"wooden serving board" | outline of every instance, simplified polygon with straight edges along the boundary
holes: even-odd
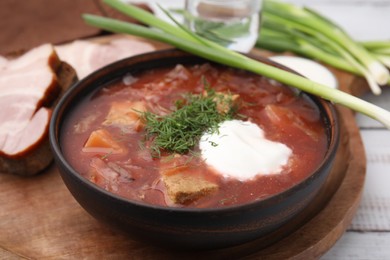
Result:
[[[249,259],[259,258],[274,259],[313,259],[321,256],[340,238],[350,223],[359,205],[366,172],[366,162],[363,144],[352,112],[346,108],[338,107],[342,132],[342,138],[340,148],[337,154],[335,166],[324,187],[314,203],[307,209],[305,217],[310,216],[301,227],[289,235],[267,247],[263,248],[261,240],[256,240],[246,244],[227,249],[203,252],[178,252],[152,246],[131,240],[125,235],[111,229],[100,223],[83,210],[73,198],[63,183],[55,165],[51,165],[47,170],[38,176],[26,178],[10,175],[0,174],[0,259],[155,259],[166,259],[211,258],[216,259],[245,257]],[[339,81],[340,88],[348,92],[359,94],[366,88],[364,81],[342,72],[333,70]]]

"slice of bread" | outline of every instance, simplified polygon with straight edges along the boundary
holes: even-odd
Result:
[[[51,164],[53,157],[50,149],[48,137],[49,124],[52,110],[57,101],[67,88],[77,81],[77,77],[73,68],[69,65],[59,60],[58,56],[54,53],[49,62],[54,74],[53,80],[48,80],[52,85],[38,100],[35,107],[31,117],[25,125],[23,129],[23,134],[19,134],[14,143],[9,140],[13,138],[21,131],[20,126],[15,125],[15,117],[19,116],[25,112],[18,112],[17,108],[27,109],[21,101],[19,106],[13,108],[9,116],[14,117],[13,122],[0,122],[0,173],[5,173],[28,176],[34,175],[40,172]],[[1,109],[6,110],[15,103],[15,100],[10,100],[8,104],[5,102],[0,103]],[[18,95],[17,91],[11,90],[9,96],[14,97]],[[11,71],[18,78],[18,69]],[[24,64],[18,64],[14,63],[12,66],[19,66],[23,68]],[[20,96],[29,97],[25,92]],[[19,92],[24,92],[29,90],[24,89]],[[12,129],[14,123],[16,128]],[[20,73],[26,70],[21,69]],[[20,77],[24,77],[21,73]],[[18,88],[15,85],[14,89]],[[12,133],[15,130],[16,134]]]

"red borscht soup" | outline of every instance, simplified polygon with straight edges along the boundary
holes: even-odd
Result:
[[[120,79],[102,87],[86,98],[73,110],[65,123],[61,136],[63,152],[72,167],[90,181],[108,191],[128,199],[154,205],[173,207],[214,208],[243,204],[263,199],[284,191],[308,177],[315,170],[324,158],[328,145],[325,123],[317,106],[305,95],[267,78],[244,71],[208,63],[194,65],[178,65],[167,68],[158,68],[125,75]]]

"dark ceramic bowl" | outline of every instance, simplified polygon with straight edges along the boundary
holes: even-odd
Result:
[[[50,140],[55,159],[63,180],[67,187],[82,207],[94,217],[131,235],[133,238],[162,246],[191,249],[207,249],[227,247],[237,245],[266,236],[288,224],[293,218],[307,207],[323,185],[331,169],[338,145],[339,132],[336,114],[332,104],[314,96],[309,96],[319,107],[326,125],[329,143],[329,147],[323,162],[313,174],[302,182],[283,192],[263,200],[238,206],[214,209],[172,208],[148,205],[140,202],[130,201],[115,195],[95,185],[75,171],[63,155],[60,142],[61,131],[63,123],[74,106],[90,93],[106,83],[123,76],[125,73],[178,64],[193,64],[204,62],[204,59],[176,50],[154,52],[125,59],[103,68],[84,79],[70,89],[62,98],[54,111],[50,127]],[[256,58],[266,63],[281,67],[266,59]],[[267,239],[264,243],[271,242]],[[288,229],[292,231],[295,227]]]

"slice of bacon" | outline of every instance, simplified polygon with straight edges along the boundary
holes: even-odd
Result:
[[[18,58],[11,60],[3,60],[0,66],[0,155],[4,157],[15,158],[21,157],[30,151],[46,138],[50,119],[51,111],[49,107],[61,91],[61,87],[58,83],[56,72],[59,67],[61,62],[52,45],[48,44],[44,44],[31,50]]]

